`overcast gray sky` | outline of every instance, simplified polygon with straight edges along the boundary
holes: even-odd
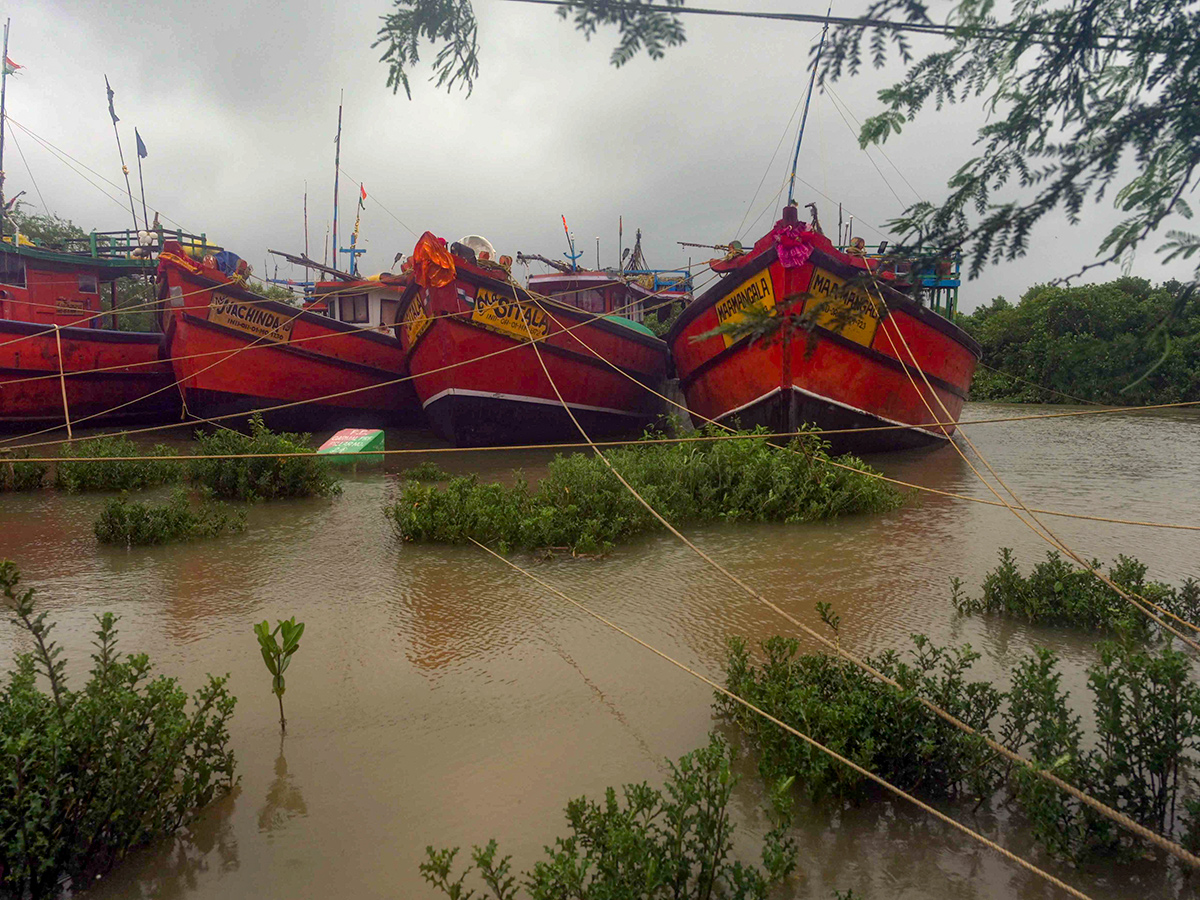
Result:
[[[302,199],[307,181],[311,253],[320,259],[332,210],[334,144],[339,90],[345,88],[342,170],[340,232],[347,246],[360,180],[370,196],[362,222],[363,272],[378,272],[427,229],[451,240],[469,233],[484,234],[503,252],[563,253],[562,213],[591,265],[599,235],[601,264],[615,264],[618,215],[624,218],[626,247],[640,226],[651,265],[672,267],[706,255],[673,243],[757,239],[777,216],[806,80],[807,48],[820,32],[816,25],[687,17],[688,42],[655,63],[643,57],[617,71],[607,61],[617,34],[603,31],[589,42],[546,7],[477,0],[482,70],[472,97],[434,89],[426,61],[412,74],[413,101],[385,87],[387,72],[371,45],[390,0],[319,0],[268,5],[221,2],[90,3],[17,0],[5,10],[13,18],[9,57],[26,68],[8,84],[9,117],[119,186],[120,190],[83,171],[108,197],[18,127],[10,127],[6,153],[7,191],[90,229],[127,228],[130,217],[103,86],[105,73],[112,83],[124,150],[138,195],[133,127],[138,126],[150,154],[143,164],[150,209],[243,255],[261,272],[267,248],[303,250]],[[833,231],[839,200],[869,243],[882,237],[883,224],[918,196],[937,202],[947,179],[968,155],[984,111],[978,103],[924,114],[874,157],[886,180],[874,168],[829,95],[814,98],[800,163],[799,202],[817,201],[826,230]],[[965,310],[1003,294],[1014,300],[1030,285],[1073,271],[1094,258],[1097,245],[1117,217],[1109,201],[1086,209],[1084,225],[1070,228],[1057,216],[1038,229],[1028,258],[992,268],[961,291]],[[867,72],[833,86],[849,113],[861,119],[877,110],[876,96],[900,71]],[[1132,272],[1156,281],[1189,274],[1186,264],[1163,268],[1148,247],[1133,261]],[[724,7],[823,12],[815,3],[723,0]],[[1115,266],[1091,278],[1103,281],[1120,273]]]

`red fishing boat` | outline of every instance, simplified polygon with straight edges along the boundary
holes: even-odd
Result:
[[[324,427],[381,426],[416,415],[416,397],[408,380],[405,354],[392,330],[408,277],[385,275],[368,280],[332,270],[334,281],[321,284],[322,312],[263,298],[244,286],[248,266],[230,253],[210,254],[198,260],[182,253],[179,246],[168,242],[159,257],[158,284],[169,356],[188,413],[203,418],[261,411],[271,425],[308,431]]]
[[[814,226],[799,222],[795,206],[788,204],[782,220],[750,250],[713,263],[723,277],[684,311],[667,336],[683,392],[697,422],[709,419],[745,427],[763,425],[775,432],[791,432],[806,424],[833,430],[865,430],[829,437],[837,451],[872,452],[944,443],[953,432],[981,352],[978,344],[952,322],[958,282],[949,260],[934,272],[899,272],[878,258],[840,251]],[[784,325],[769,338],[739,337],[720,329],[744,319],[749,309],[788,315]],[[803,329],[786,325],[802,315]]]
[[[418,241],[412,259],[413,282],[405,299],[399,331],[421,404],[438,434],[460,446],[572,440],[580,435],[562,405],[565,401],[588,434],[595,437],[635,433],[652,423],[662,411],[661,401],[643,386],[661,391],[667,368],[667,346],[646,327],[623,316],[597,282],[580,293],[568,289],[557,299],[544,298],[519,287],[486,241],[472,236],[448,247],[428,231]],[[545,370],[531,343],[536,339]]]
[[[0,244],[0,425],[8,429],[78,420],[168,418],[179,415],[179,396],[170,388],[174,378],[165,357],[161,333],[118,331],[116,318],[102,308],[104,294],[110,297],[110,309],[117,307],[117,278],[152,271],[148,250],[140,247],[133,233],[115,232],[69,241],[57,250],[38,246],[18,236],[8,236]],[[135,251],[147,258],[129,255]]]

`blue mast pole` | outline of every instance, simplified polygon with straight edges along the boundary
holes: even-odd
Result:
[[[823,48],[829,25],[829,16],[831,15],[832,3],[830,3],[825,24],[823,28],[817,53],[813,63],[813,67],[802,116],[801,123],[790,176],[788,194],[788,205],[793,202],[795,181],[798,164],[798,158],[804,133],[805,127]]]

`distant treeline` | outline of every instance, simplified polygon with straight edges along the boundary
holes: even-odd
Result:
[[[983,364],[974,376],[971,399],[1016,402],[1070,403],[1072,398],[1112,404],[1140,404],[1200,399],[1200,297],[1187,297],[1182,284],[1172,280],[1155,287],[1143,278],[1123,277],[1107,283],[1074,287],[1032,286],[1015,306],[1002,297],[958,320],[960,325],[983,345]]]

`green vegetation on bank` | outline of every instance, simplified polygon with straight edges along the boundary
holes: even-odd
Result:
[[[228,723],[237,700],[227,692],[225,677],[212,677],[190,697],[174,679],[155,674],[146,654],[118,655],[116,618],[110,613],[98,616],[93,664],[82,690],[69,688],[62,650],[50,636],[54,625],[34,611],[33,590],[20,590],[20,572],[11,561],[1,561],[0,587],[18,625],[31,637],[34,651],[19,656],[0,690],[0,895],[52,899],[69,878],[77,890],[111,868],[134,847],[170,835],[234,782],[234,756],[228,747]]]
[[[442,469],[435,463],[431,461],[425,461],[403,470],[402,477],[407,480],[422,482],[434,482],[447,480],[452,477],[450,473]]]
[[[244,532],[246,525],[246,515],[244,511],[231,512],[210,501],[202,501],[194,507],[185,491],[177,489],[164,504],[149,504],[122,497],[108,501],[94,525],[94,532],[100,543],[133,546],[154,545],[211,538],[227,533]]]
[[[193,483],[204,487],[222,499],[263,500],[294,497],[331,496],[340,493],[341,487],[328,459],[312,456],[268,457],[194,460],[190,463],[190,478]],[[259,414],[250,419],[248,434],[223,428],[197,436],[196,455],[226,455],[312,453],[311,435],[273,432],[265,426]]]
[[[1147,636],[1152,622],[1092,573],[1075,567],[1054,551],[1047,552],[1047,559],[1036,564],[1028,577],[1022,575],[1010,549],[1002,548],[998,567],[984,576],[981,596],[973,599],[964,593],[960,579],[951,579],[952,603],[960,614],[990,614],[1023,619],[1031,623],[1072,626],[1102,630],[1128,632],[1134,636]],[[1192,623],[1200,625],[1200,583],[1189,578],[1178,588],[1163,583],[1146,580],[1147,567],[1135,559],[1121,555],[1107,573],[1110,580],[1128,593],[1132,593]],[[1098,570],[1102,564],[1095,559],[1090,565]]]
[[[669,444],[637,444],[605,452],[615,468],[665,519],[678,526],[712,522],[810,522],[842,515],[893,510],[903,502],[902,495],[883,481],[828,465],[827,445],[808,435],[782,449],[760,438]],[[472,539],[510,549],[567,548],[576,553],[604,552],[620,542],[663,527],[596,456],[578,453],[555,458],[536,490],[521,478],[511,485],[480,483],[475,476],[453,478],[445,488],[405,481],[397,502],[385,510],[403,541],[465,543]],[[854,457],[838,458],[857,468],[868,468]]]
[[[1034,286],[1014,306],[1001,297],[958,321],[983,347],[983,362],[999,372],[980,367],[971,386],[971,399],[1010,402],[1071,403],[1071,399],[1050,391],[1058,391],[1086,401],[1131,405],[1200,399],[1200,300],[1183,298],[1181,284],[1171,281],[1155,287],[1143,278],[1123,277],[1107,283],[1074,287]]]
[[[763,870],[731,858],[735,828],[726,809],[738,779],[731,771],[733,752],[718,736],[711,736],[709,745],[689,753],[670,765],[671,772],[661,791],[645,783],[624,785],[619,794],[610,786],[602,803],[582,798],[571,801],[565,810],[570,834],[545,847],[546,857],[525,874],[519,886],[508,856],[497,859],[497,841],[472,849],[472,865],[456,874],[454,863],[458,848],[438,850],[428,846],[420,871],[425,880],[453,900],[465,900],[475,894],[465,880],[474,870],[487,895],[499,900],[516,900],[522,887],[529,898],[644,898],[648,900],[762,900],[795,868],[795,845],[783,837],[787,819],[776,811],[777,827],[764,838],[762,849]]]
[[[977,655],[969,647],[943,648],[916,634],[906,659],[891,650],[868,660],[906,688],[902,693],[873,679],[852,663],[824,654],[799,654],[796,640],[777,636],[762,643],[764,662],[753,666],[744,640],[730,640],[726,665],[726,685],[731,691],[894,784],[927,799],[951,798],[975,803],[1014,801],[1036,840],[1049,852],[1062,858],[1134,858],[1148,849],[1137,839],[1045,780],[989,751],[979,738],[958,731],[917,702],[918,696],[934,702],[982,733],[1156,832],[1200,846],[1200,801],[1193,800],[1200,749],[1200,687],[1192,680],[1190,658],[1167,645],[1150,651],[1143,642],[1126,638],[1100,644],[1100,660],[1087,670],[1096,733],[1085,735],[1077,708],[1062,688],[1057,656],[1044,648],[1016,663],[1009,691],[1002,692],[988,682],[967,680]],[[814,799],[864,800],[880,793],[870,782],[736,703],[718,696],[716,709],[738,727],[759,755],[759,766],[767,785],[791,777]]]

